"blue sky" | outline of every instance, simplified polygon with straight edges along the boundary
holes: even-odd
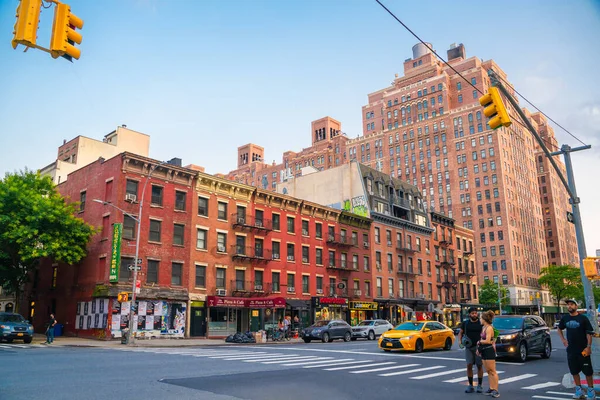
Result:
[[[253,142],[265,147],[265,160],[280,162],[284,150],[299,150],[310,145],[310,121],[329,115],[341,121],[345,132],[352,138],[361,132],[361,106],[367,102],[367,94],[389,85],[396,73],[402,74],[402,62],[409,57],[416,40],[372,0],[207,1],[109,0],[101,1],[69,0],[73,12],[84,20],[82,58],[72,64],[32,49],[25,53],[10,46],[17,0],[1,0],[0,5],[0,83],[2,103],[0,110],[0,174],[26,167],[36,169],[51,163],[62,140],[82,135],[99,139],[120,124],[151,135],[151,156],[158,159],[181,157],[184,162],[205,166],[208,172],[227,172],[235,167],[237,146]],[[443,55],[451,43],[465,43],[467,54],[486,59],[493,58],[507,73],[516,88],[565,127],[595,148],[573,155],[589,252],[600,247],[600,212],[595,205],[600,194],[596,171],[600,171],[600,97],[595,69],[600,63],[600,0],[569,2],[550,0],[508,1],[489,3],[470,1],[417,1],[384,0],[384,4]],[[42,13],[38,44],[48,43],[52,20],[51,9]],[[578,144],[563,132],[558,131],[559,143]]]

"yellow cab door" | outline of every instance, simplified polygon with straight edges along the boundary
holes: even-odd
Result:
[[[437,343],[438,343],[440,339],[438,336],[439,333],[437,328],[433,322],[429,322],[425,324],[422,332],[424,345],[426,349],[438,347]]]

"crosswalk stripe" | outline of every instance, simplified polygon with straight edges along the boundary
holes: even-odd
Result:
[[[350,371],[350,373],[357,374],[367,373],[395,369],[402,368],[406,368],[418,365],[419,364],[404,364],[406,365],[401,365],[391,366],[379,368],[364,370],[354,371]]]
[[[395,372],[383,374],[379,374],[379,376],[387,377],[388,376],[403,375],[418,372],[429,370],[444,368],[444,366],[434,366],[432,367],[428,367],[417,369],[405,371]]]
[[[286,363],[292,361],[290,360],[279,360],[275,361],[267,361],[261,363],[263,364],[281,364]],[[329,359],[330,360],[334,358],[332,357],[311,357],[310,359],[306,359],[306,361],[319,360],[325,360]]]
[[[393,364],[397,364],[394,362],[383,362],[381,363],[377,363],[365,365],[337,367],[336,368],[332,368],[324,369],[327,371],[334,371],[350,369],[366,367],[379,366]]]
[[[564,400],[569,398],[571,397],[556,397],[537,395],[533,395],[532,398],[550,400]]]
[[[550,391],[546,391],[546,394],[553,394],[567,396],[571,396],[572,394],[573,393],[558,392]]]
[[[273,356],[257,358],[254,359],[242,360],[244,362],[250,362],[248,363],[255,362],[259,362],[277,360],[281,360],[292,361],[288,355],[280,355],[276,356]],[[312,356],[309,358],[314,358],[318,356]]]
[[[457,369],[453,370],[440,372],[411,378],[409,379],[419,380],[431,378],[439,376],[454,374],[460,372],[464,372],[464,368],[460,368],[462,369]]]
[[[465,375],[464,377],[456,378],[448,380],[444,380],[443,382],[448,383],[458,383],[462,382],[467,381],[467,377]],[[498,374],[500,374],[504,373],[504,371],[497,371]],[[483,377],[487,377],[489,375],[486,373],[484,373]]]
[[[286,364],[281,364],[284,366],[296,366],[300,365],[304,366],[316,364],[319,366],[322,366],[322,364],[331,363],[331,362],[335,360],[322,360],[321,361],[317,361],[303,362],[295,363],[297,362]],[[339,359],[334,361],[340,362],[345,361],[352,361],[355,359]]]
[[[559,386],[561,385],[561,383],[555,382],[545,382],[547,383],[542,383],[526,387],[520,388],[522,389],[529,390],[533,390],[550,387]]]
[[[222,359],[226,360],[230,360],[234,361],[238,360],[255,359],[268,357],[273,356],[283,356],[286,354],[280,353],[274,353],[272,354],[259,354],[255,355],[235,356],[231,356],[223,357]],[[291,356],[296,356],[295,354],[293,355],[288,355]]]
[[[525,374],[521,375],[515,376],[501,380],[498,383],[499,385],[513,382],[530,378],[537,376],[537,374]]]
[[[316,368],[334,366],[344,365],[355,364],[360,364],[370,362],[372,362],[372,360],[353,361],[351,362],[339,362],[339,360],[332,360],[331,363],[323,365],[316,365],[304,366],[303,368],[309,369],[310,368]]]
[[[239,359],[255,357],[264,357],[272,355],[283,355],[283,353],[275,353],[271,354],[267,353],[260,354],[254,353],[249,353],[245,354],[235,355],[230,354],[224,355],[212,355],[207,358],[216,359]]]

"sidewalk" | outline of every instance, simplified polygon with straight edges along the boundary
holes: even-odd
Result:
[[[269,341],[265,343],[228,343],[223,339],[141,339],[135,341],[135,347],[170,347],[217,346],[231,346],[264,345],[295,344],[304,342],[300,339],[290,339],[289,341],[277,342]],[[55,338],[53,343],[48,346],[55,347],[87,347],[106,348],[125,347],[121,343],[120,339],[110,340],[91,339],[74,337],[61,336]],[[46,340],[45,335],[39,334],[34,334],[34,338],[32,344],[38,345],[43,344]]]

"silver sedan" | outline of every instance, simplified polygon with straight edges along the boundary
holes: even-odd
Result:
[[[385,320],[379,319],[375,319],[373,320],[365,320],[360,322],[359,324],[352,327],[352,340],[355,340],[359,338],[364,338],[370,340],[376,340],[374,339],[389,330],[393,329],[393,325],[389,322]]]

